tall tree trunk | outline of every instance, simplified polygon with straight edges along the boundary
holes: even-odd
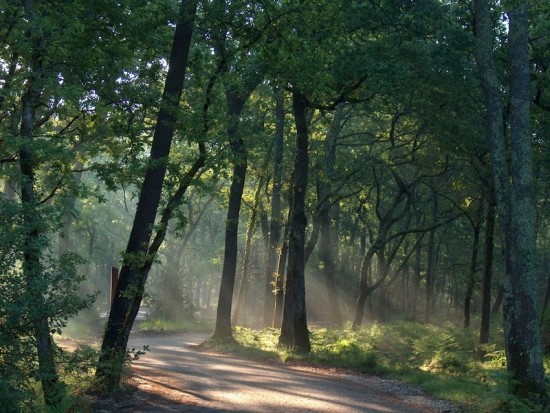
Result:
[[[538,269],[538,261],[535,238],[535,220],[532,141],[530,131],[530,108],[531,100],[530,81],[528,0],[518,0],[513,9],[508,13],[510,22],[509,33],[510,94],[510,120],[512,147],[512,162],[511,166],[512,182],[509,239],[508,245],[510,264],[509,282],[505,286],[505,293],[503,306],[504,314],[505,343],[508,369],[517,381],[516,394],[538,393],[548,403],[542,359],[542,345],[538,309],[538,292],[539,288]]]
[[[471,258],[469,276],[464,302],[464,328],[469,328],[471,321],[471,303],[476,280],[477,265],[477,261],[479,246],[479,242],[481,227],[481,221],[483,205],[483,201],[480,200],[476,219],[475,223],[471,221],[474,230],[472,246]]]
[[[236,70],[232,70],[231,65],[225,61],[226,57],[230,52],[224,49],[227,33],[217,33],[220,37],[217,41],[215,48],[221,62],[222,70],[227,77],[237,76],[225,83],[225,93],[227,109],[227,134],[233,159],[233,171],[231,182],[225,228],[225,240],[223,264],[214,332],[212,339],[233,339],[231,323],[232,306],[236,273],[238,246],[238,229],[241,206],[247,170],[248,156],[242,133],[239,129],[240,123],[240,116],[249,97],[263,78],[263,72],[254,70],[239,76]],[[227,5],[225,0],[216,0],[213,6],[223,13]]]
[[[285,300],[292,296],[292,342],[284,341],[282,334],[279,341],[282,345],[291,346],[296,350],[309,352],[311,348],[307,323],[305,292],[305,231],[307,220],[305,213],[305,196],[307,188],[309,163],[308,146],[308,132],[306,115],[307,107],[307,101],[301,93],[293,91],[293,109],[297,131],[296,146],[297,151],[294,166],[294,174],[292,218],[290,230],[287,277],[285,296]],[[283,329],[284,327],[285,317],[283,317]]]
[[[330,228],[330,218],[328,209],[323,209],[320,213],[319,217],[320,223],[320,233],[319,256],[320,260],[323,264],[323,272],[325,280],[327,307],[329,311],[329,319],[331,323],[338,325],[342,324],[342,316],[338,300],[338,292],[335,278],[336,268],[334,256],[334,248],[332,242],[332,236]]]
[[[416,250],[415,249],[414,273],[413,277],[414,277],[412,297],[411,314],[411,320],[416,321],[417,317],[418,295],[420,288],[421,280],[422,248],[422,244],[419,240],[418,243]],[[416,223],[420,222],[419,218]]]
[[[235,281],[238,249],[238,229],[242,196],[245,182],[247,165],[247,153],[244,142],[239,133],[237,124],[239,115],[244,107],[246,99],[235,99],[230,102],[228,97],[229,126],[227,131],[234,160],[233,173],[229,196],[229,201],[226,220],[225,237],[224,258],[217,310],[215,329],[213,335],[213,339],[232,339],[231,319],[232,304]]]
[[[526,396],[530,393],[537,393],[547,402],[547,396],[543,371],[540,326],[537,311],[537,277],[534,220],[534,197],[532,162],[532,145],[529,131],[530,113],[530,90],[528,44],[528,0],[517,0],[509,14],[509,35],[508,39],[510,71],[510,119],[512,147],[512,159],[510,169],[506,158],[501,89],[495,68],[493,54],[494,34],[488,1],[475,0],[475,24],[477,39],[476,57],[486,103],[488,128],[496,204],[503,236],[506,274],[504,285],[504,299],[503,310],[507,367],[514,381],[514,391],[517,395]],[[509,170],[512,178],[510,185]]]
[[[426,292],[424,314],[424,323],[431,323],[431,317],[434,311],[435,295],[435,277],[436,255],[435,234],[437,229],[433,228],[429,233],[428,246],[428,251],[426,275]],[[432,221],[435,225],[437,221],[438,211],[438,201],[437,194],[433,190],[432,217]]]
[[[377,275],[378,279],[382,278],[387,270],[386,265],[387,265],[386,258],[385,250],[385,246],[378,250],[376,254],[377,260]],[[384,323],[386,320],[386,299],[387,289],[385,285],[380,288],[380,302],[377,314],[380,322]]]
[[[335,247],[332,241],[331,220],[330,213],[331,209],[330,198],[332,190],[331,187],[331,180],[334,175],[334,171],[336,160],[336,148],[337,140],[343,117],[343,105],[341,104],[336,107],[333,119],[325,140],[325,151],[326,155],[324,172],[319,180],[319,205],[318,216],[320,236],[319,249],[319,256],[320,260],[323,264],[323,269],[329,314],[329,320],[335,324],[342,324],[342,317],[338,300],[338,295],[335,277],[336,270],[335,259]]]
[[[545,284],[546,282],[546,291],[544,297],[544,299],[541,312],[541,324],[542,324],[545,318],[548,307],[548,305],[550,302],[550,278],[546,276]],[[548,259],[545,252],[544,262],[545,267],[547,267],[548,263],[547,261]],[[548,274],[548,269],[545,269],[544,273]]]
[[[356,304],[355,314],[353,324],[354,328],[360,327],[362,323],[364,316],[364,307],[367,299],[369,295],[372,291],[369,287],[368,282],[369,277],[372,270],[372,259],[376,251],[377,247],[371,246],[367,251],[362,261],[360,269],[360,290]]]
[[[273,321],[272,328],[281,328],[282,319],[284,303],[284,288],[285,272],[288,254],[288,246],[289,224],[286,225],[278,261],[277,270],[275,278],[275,304],[273,314]]]
[[[103,337],[100,356],[96,372],[96,376],[105,390],[110,391],[119,388],[129,334],[142,300],[147,274],[142,267],[148,263],[136,263],[136,257],[144,256],[152,263],[153,257],[147,255],[160,199],[169,154],[175,126],[175,109],[178,105],[182,93],[197,6],[197,1],[187,1],[183,0],[180,7],[180,14],[176,28],[169,63],[169,68],[162,97],[161,108],[158,114],[149,158],[151,162],[146,172],[140,193],[133,224],[119,277],[114,300]]]
[[[281,232],[282,222],[281,191],[283,176],[284,129],[285,114],[284,105],[284,95],[281,90],[276,90],[276,106],[275,111],[276,119],[274,139],[273,168],[273,186],[271,198],[271,217],[269,227],[269,235],[265,274],[264,305],[262,326],[265,328],[274,324],[273,316],[275,305],[275,297],[274,290],[277,291],[277,253]]]
[[[411,286],[410,267],[409,262],[403,268],[401,280],[402,280],[401,291],[401,303],[399,307],[398,307],[400,311],[405,313],[407,317],[410,309],[411,296],[412,290]]]
[[[495,214],[495,199],[490,177],[487,192],[487,209],[485,221],[486,222],[485,231],[484,264],[484,268],[482,292],[482,304],[481,317],[480,338],[479,342],[486,345],[489,341],[490,324],[491,284],[493,269],[494,236]]]
[[[290,189],[287,194],[288,208],[287,217],[281,251],[279,258],[276,283],[274,321],[274,327],[281,328],[281,332],[279,342],[292,342],[292,296],[286,297],[287,286],[288,280],[285,281],[285,274],[287,267],[290,232],[292,220],[293,198],[293,192],[294,172],[292,172],[290,178]]]
[[[474,229],[474,239],[472,247],[472,256],[470,264],[470,268],[468,280],[468,283],[466,287],[466,293],[464,297],[464,328],[470,328],[470,318],[471,314],[472,298],[474,294],[475,281],[475,274],[477,271],[477,266],[473,259],[477,260],[477,250],[479,246],[479,234],[480,228],[477,224]]]
[[[237,325],[243,315],[243,311],[246,305],[246,300],[248,285],[248,270],[249,270],[252,245],[252,240],[256,225],[258,210],[260,206],[260,196],[264,181],[263,177],[260,176],[254,196],[254,201],[251,214],[247,226],[243,263],[242,266],[240,287],[237,296],[232,324]],[[246,312],[242,320],[242,322],[246,324]]]

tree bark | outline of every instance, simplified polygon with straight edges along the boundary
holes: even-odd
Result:
[[[319,199],[318,216],[320,236],[319,247],[319,256],[320,260],[323,264],[323,269],[329,314],[329,319],[331,323],[338,325],[342,324],[342,317],[338,300],[338,296],[337,287],[335,279],[336,268],[334,254],[335,256],[335,248],[332,241],[331,220],[330,213],[331,209],[330,198],[332,190],[331,185],[331,179],[333,179],[334,171],[336,160],[336,144],[343,116],[343,105],[341,104],[336,107],[333,120],[325,139],[325,169],[323,174],[319,180]]]
[[[532,145],[529,131],[530,113],[530,91],[528,41],[528,0],[517,0],[509,14],[509,35],[508,39],[510,72],[510,119],[512,147],[512,157],[510,169],[506,157],[501,90],[494,64],[493,49],[494,40],[493,25],[488,2],[475,0],[475,25],[477,38],[476,57],[486,103],[488,130],[496,204],[503,236],[506,274],[504,285],[504,297],[503,310],[507,367],[512,376],[515,394],[524,397],[536,392],[546,403],[548,398],[545,388],[539,318],[537,311],[537,278],[534,218],[534,197],[532,162]],[[511,170],[511,185],[509,181],[509,170]]]
[[[246,306],[246,299],[248,287],[248,270],[250,265],[250,261],[252,242],[252,238],[255,230],[260,200],[260,196],[264,181],[263,177],[260,176],[254,196],[254,203],[252,207],[252,211],[247,226],[243,263],[242,265],[241,280],[235,306],[232,324],[237,325],[240,321]],[[246,312],[242,319],[242,323],[246,323]]]
[[[415,232],[423,232],[418,229],[412,230],[409,228],[412,217],[410,213],[411,201],[410,185],[406,184],[395,171],[391,172],[396,185],[391,203],[383,207],[381,206],[382,188],[375,169],[373,168],[374,176],[376,180],[376,193],[375,210],[378,221],[378,226],[376,235],[371,234],[371,244],[364,255],[360,268],[359,294],[356,305],[353,327],[356,328],[360,326],[362,322],[364,309],[364,305],[368,296],[374,291],[384,284],[389,273],[389,266],[405,238],[408,233]],[[381,249],[393,240],[395,240],[382,275],[376,281],[370,282],[369,277],[371,274],[371,265],[373,256]],[[404,229],[395,233],[391,233],[392,227],[407,217],[406,223],[401,223]],[[361,237],[361,249],[364,249],[364,239]]]
[[[217,339],[232,339],[231,316],[233,295],[235,282],[238,247],[238,230],[241,204],[247,169],[247,151],[243,140],[238,131],[238,117],[244,107],[248,94],[245,99],[227,93],[229,125],[227,131],[234,160],[233,173],[229,196],[229,201],[226,220],[225,237],[224,258],[217,310],[215,329],[212,338]]]
[[[411,312],[411,319],[415,322],[417,318],[418,298],[418,293],[420,289],[421,280],[422,258],[422,244],[420,240],[418,240],[418,244],[415,250],[415,257],[413,273],[414,272],[413,278],[414,277],[412,297]],[[416,222],[419,223],[420,219],[418,218]]]
[[[495,199],[492,186],[489,179],[489,184],[487,190],[487,208],[485,222],[484,272],[483,276],[482,297],[481,325],[480,330],[480,344],[486,344],[489,342],[490,324],[491,284],[493,269],[494,236],[495,214]]]
[[[289,225],[286,224],[284,234],[278,261],[277,270],[275,278],[275,303],[273,315],[273,321],[272,328],[281,328],[282,319],[284,303],[285,270],[286,268],[288,253],[288,245]]]
[[[295,350],[309,352],[311,348],[307,323],[305,292],[305,231],[307,220],[305,213],[305,195],[307,190],[309,161],[308,148],[308,132],[306,114],[308,104],[304,96],[299,91],[293,91],[293,110],[295,119],[297,135],[296,140],[296,156],[294,164],[294,172],[292,217],[289,238],[289,244],[287,278],[285,294],[285,302],[290,296],[292,300],[291,322],[292,342],[285,341],[289,338],[280,336],[279,344],[290,346]],[[283,330],[286,319],[283,315]],[[287,311],[286,304],[283,311]]]
[[[233,167],[226,220],[224,255],[215,326],[212,339],[232,340],[231,316],[236,273],[238,246],[238,231],[241,206],[247,170],[248,154],[242,133],[239,129],[240,121],[240,116],[249,97],[263,78],[263,72],[253,68],[244,68],[244,74],[239,76],[238,71],[225,60],[230,51],[226,49],[227,32],[219,33],[214,47],[221,63],[222,70],[227,77],[236,76],[233,80],[229,79],[225,84],[225,92],[227,111],[227,125],[226,129],[233,160]],[[226,0],[218,0],[213,3],[220,13],[225,13]]]
[[[481,227],[481,221],[483,205],[483,201],[480,201],[476,219],[476,222],[471,221],[474,233],[473,237],[469,277],[464,302],[464,328],[469,328],[471,321],[471,303],[476,281],[477,261],[479,246],[479,242]]]
[[[513,9],[508,13],[510,22],[508,43],[509,47],[510,93],[510,120],[512,148],[512,161],[511,168],[512,180],[509,240],[508,244],[510,263],[509,283],[505,284],[505,293],[503,305],[504,315],[505,344],[508,368],[517,382],[515,389],[516,394],[521,395],[536,393],[548,402],[544,377],[541,335],[537,301],[539,287],[538,272],[538,261],[535,237],[535,220],[532,141],[530,130],[530,106],[531,102],[530,81],[528,0],[518,0]]]
[[[426,275],[426,292],[424,314],[424,323],[430,323],[432,318],[431,318],[434,311],[435,279],[436,252],[435,237],[436,230],[435,228],[430,231],[428,241],[428,253]],[[438,200],[437,195],[434,190],[433,194],[432,213],[432,221],[435,225],[437,221],[438,211]]]
[[[139,267],[148,266],[147,261],[153,262],[154,257],[147,255],[160,199],[165,173],[176,121],[174,111],[178,105],[182,93],[197,6],[197,1],[182,1],[180,8],[180,15],[176,26],[169,63],[169,67],[159,112],[157,118],[150,155],[150,164],[143,181],[133,223],[115,293],[115,297],[103,337],[100,356],[97,367],[96,376],[104,390],[111,391],[119,388],[129,334],[142,300],[147,274]]]
[[[265,274],[264,305],[262,326],[265,328],[274,324],[273,318],[275,305],[275,296],[274,291],[277,291],[277,254],[281,233],[282,222],[281,191],[283,176],[284,129],[285,114],[284,105],[284,96],[282,91],[276,90],[276,104],[275,113],[276,119],[274,139],[273,168],[273,187],[271,197],[271,217],[269,227],[269,235]]]
[[[356,309],[353,324],[354,327],[359,327],[362,323],[364,315],[364,307],[366,300],[372,291],[368,283],[369,276],[372,270],[372,259],[378,247],[373,245],[367,251],[362,261],[360,269],[360,290],[356,304]]]

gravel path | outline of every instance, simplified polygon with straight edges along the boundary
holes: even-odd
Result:
[[[190,333],[168,335],[134,335],[130,341],[130,346],[140,350],[146,344],[151,350],[132,365],[132,380],[135,390],[109,399],[98,400],[93,409],[94,413],[119,412],[286,412],[370,412],[374,413],[457,412],[449,403],[428,398],[418,389],[399,382],[361,375],[340,374],[323,369],[293,367],[272,363],[266,364],[226,355],[195,351],[194,347],[207,338],[207,334]]]

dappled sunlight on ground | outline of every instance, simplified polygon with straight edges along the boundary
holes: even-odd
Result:
[[[204,411],[277,412],[360,412],[387,413],[440,412],[436,402],[418,394],[391,394],[357,377],[308,369],[293,368],[277,363],[265,363],[243,359],[227,355],[195,351],[193,347],[209,336],[205,334],[188,333],[169,335],[136,335],[131,338],[130,346],[137,348],[148,345],[150,351],[135,363],[133,369],[133,378],[139,397],[149,392],[162,396],[166,403],[181,403],[181,411],[194,411],[199,406]]]

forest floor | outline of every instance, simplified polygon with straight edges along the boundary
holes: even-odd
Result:
[[[224,354],[218,354],[199,350],[198,345],[209,337],[206,333],[181,333],[177,334],[136,334],[131,336],[129,347],[140,351],[146,344],[150,350],[132,365],[130,373],[130,388],[124,393],[94,401],[93,413],[124,412],[163,413],[168,412],[347,412],[397,413],[460,412],[447,401],[434,400],[415,387],[407,384],[374,376],[354,374],[329,368],[317,368],[300,365],[287,365],[276,362],[253,361]]]

